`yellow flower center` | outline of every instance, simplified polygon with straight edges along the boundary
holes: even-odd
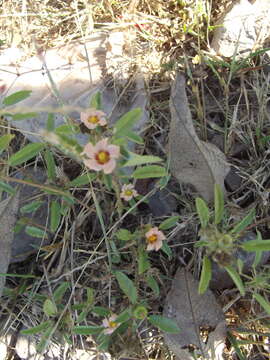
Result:
[[[147,238],[147,241],[151,244],[156,242],[157,240],[157,235],[155,234],[152,235]]]
[[[127,190],[125,190],[125,195],[128,196],[132,196],[133,195],[133,191],[129,189]]]
[[[109,327],[111,328],[115,328],[117,325],[118,324],[114,321],[109,321]]]
[[[106,164],[110,159],[110,155],[109,152],[105,151],[99,151],[96,156],[97,157],[95,157],[98,163],[104,165],[102,164]]]
[[[87,121],[92,124],[96,124],[100,121],[99,120],[98,116],[94,115],[90,116],[89,116],[87,120]]]

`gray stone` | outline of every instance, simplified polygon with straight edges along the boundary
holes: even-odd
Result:
[[[219,55],[226,57],[233,57],[234,55],[238,58],[248,56],[250,52],[262,47],[265,40],[269,37],[270,33],[269,19],[270,11],[270,2],[267,0],[258,0],[252,4],[247,0],[240,0],[233,4],[221,17],[217,23],[217,27],[215,31],[211,45],[212,49]]]

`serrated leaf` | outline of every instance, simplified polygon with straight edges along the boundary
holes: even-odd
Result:
[[[74,334],[83,335],[89,335],[98,334],[104,330],[104,327],[102,326],[77,326],[73,327],[72,331]]]
[[[167,230],[175,226],[176,226],[177,222],[178,222],[180,217],[178,216],[171,216],[171,217],[165,220],[159,225],[159,229],[162,230]]]
[[[45,231],[41,229],[34,226],[26,226],[25,231],[27,234],[33,237],[42,238],[47,238],[47,235]]]
[[[30,213],[37,210],[43,203],[43,201],[34,201],[30,203],[23,206],[20,210],[20,211],[22,214],[26,213]]]
[[[12,119],[16,121],[23,120],[36,117],[38,116],[38,114],[33,112],[29,112],[31,113],[20,113],[12,115]]]
[[[16,135],[11,134],[7,134],[0,137],[0,154],[1,156],[2,152],[8,148],[9,144],[11,141],[15,136]]]
[[[235,269],[231,266],[226,266],[224,267],[234,282],[238,289],[242,297],[243,296],[245,295],[245,290],[244,285],[240,276]]]
[[[241,244],[241,246],[245,251],[252,252],[270,251],[270,240],[255,240],[257,239],[253,240],[247,241]]]
[[[129,277],[120,271],[116,271],[115,274],[116,278],[121,289],[129,299],[133,305],[134,304],[137,302],[137,290],[132,280],[129,279]]]
[[[110,315],[110,310],[109,310],[105,308],[100,306],[96,306],[92,308],[92,312],[100,316],[105,317]]]
[[[14,189],[11,185],[4,183],[6,182],[0,181],[0,190],[4,191],[10,194],[10,195],[14,195],[16,193],[16,189]]]
[[[53,232],[55,232],[57,229],[60,223],[61,217],[60,205],[59,205],[58,201],[54,200],[52,200],[50,206],[50,230]]]
[[[252,209],[248,215],[237,224],[236,224],[230,232],[231,234],[235,234],[239,233],[244,230],[249,225],[250,225],[253,220],[255,216],[255,209]]]
[[[125,136],[133,127],[140,119],[142,115],[142,111],[140,108],[136,108],[123,115],[115,124],[114,126],[115,132],[115,136]]]
[[[54,157],[51,151],[50,150],[46,150],[44,154],[44,158],[46,163],[47,171],[47,173],[48,179],[52,180],[56,179],[56,165],[54,159]]]
[[[25,147],[13,155],[11,156],[8,162],[10,166],[16,166],[21,164],[31,159],[37,155],[45,146],[45,144],[41,143],[32,143],[25,146]]]
[[[165,332],[178,334],[180,331],[179,327],[177,325],[174,320],[158,315],[150,315],[148,318],[149,322],[153,325],[157,327],[161,330]]]
[[[55,316],[57,313],[57,308],[55,304],[49,299],[46,299],[44,303],[43,304],[43,311],[48,317],[53,316]]]
[[[30,329],[21,330],[20,333],[24,335],[31,335],[39,333],[45,330],[52,325],[52,321],[50,320],[43,322],[40,324],[34,327],[28,328]]]
[[[261,306],[268,314],[269,316],[270,314],[270,305],[268,301],[259,294],[254,293],[253,296],[256,300]]]
[[[70,283],[68,282],[63,282],[62,284],[57,287],[57,288],[53,293],[53,297],[55,301],[56,302],[60,302],[62,299],[65,293],[70,286]]]
[[[142,274],[150,268],[150,263],[148,258],[148,254],[145,250],[144,247],[140,247],[138,257],[138,272],[140,276]]]
[[[32,91],[28,90],[23,90],[14,93],[8,96],[3,100],[3,104],[8,106],[13,105],[19,102],[24,100],[29,97]]]
[[[199,284],[199,288],[198,290],[199,294],[203,294],[208,288],[209,283],[211,279],[212,273],[211,266],[211,262],[207,256],[204,256],[203,261],[201,275]]]
[[[221,185],[215,184],[214,196],[214,200],[215,206],[214,205],[215,211],[215,224],[219,224],[221,221],[223,217],[224,207],[224,197],[223,192],[220,186]]]
[[[159,286],[157,282],[153,276],[152,275],[148,275],[150,276],[147,276],[146,281],[148,286],[149,286],[156,296],[159,296],[160,290],[159,291]]]
[[[150,166],[146,166],[138,168],[133,172],[132,177],[136,179],[155,178],[162,177],[167,175],[167,172],[165,168],[157,165],[148,165]]]
[[[207,205],[204,200],[200,198],[196,198],[195,203],[196,201],[196,210],[198,214],[202,228],[205,228],[208,224],[210,216],[209,214],[209,210]]]
[[[129,152],[129,160],[121,167],[125,167],[136,166],[151,163],[162,162],[162,159],[156,156],[142,155],[137,155],[139,154]]]

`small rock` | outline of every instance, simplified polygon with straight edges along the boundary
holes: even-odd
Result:
[[[10,185],[20,188],[20,201],[19,208],[35,200],[43,200],[44,202],[35,212],[23,214],[18,213],[18,218],[22,217],[26,217],[32,225],[36,224],[45,228],[46,226],[48,215],[48,196],[42,196],[37,199],[37,195],[42,193],[40,189],[29,185],[19,184],[13,181]],[[12,245],[11,263],[19,262],[25,260],[30,255],[36,252],[41,245],[46,245],[49,243],[49,239],[44,239],[31,236],[25,232],[25,226],[20,232],[15,233]],[[45,171],[40,168],[34,169],[35,168],[30,168],[19,172],[13,177],[19,179],[29,179],[35,183],[44,184],[47,177]]]
[[[270,27],[268,22],[270,11],[270,2],[267,0],[257,0],[253,5],[247,0],[241,0],[232,5],[218,22],[211,45],[212,49],[214,49],[217,54],[226,57],[232,57],[235,55],[239,58],[248,55],[250,51],[254,51],[263,45],[264,42],[270,33]]]
[[[36,349],[36,345],[32,338],[30,338],[24,335],[19,334],[17,338],[16,345],[15,349],[17,354],[20,358],[22,360],[43,360],[45,356],[41,355],[38,355]]]

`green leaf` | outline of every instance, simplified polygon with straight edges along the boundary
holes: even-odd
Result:
[[[34,201],[32,202],[28,204],[27,204],[20,209],[20,211],[22,214],[26,213],[30,213],[37,210],[43,203],[43,201]]]
[[[270,249],[270,240],[258,240],[257,239],[253,240],[247,241],[241,244],[241,247],[246,251],[250,252],[265,251],[269,251]]]
[[[26,226],[25,231],[27,234],[33,237],[42,238],[47,238],[47,235],[45,231],[39,228],[32,226]]]
[[[53,132],[55,128],[55,124],[54,115],[53,113],[49,113],[48,116],[46,126],[46,130],[49,132]]]
[[[125,135],[127,139],[131,141],[140,145],[143,145],[144,143],[144,141],[142,137],[131,131],[126,132],[126,135]]]
[[[153,276],[152,275],[148,275],[150,276],[147,276],[146,281],[147,284],[157,297],[158,295],[159,297],[160,292],[158,283],[157,282]]]
[[[101,94],[99,91],[97,92],[91,97],[90,102],[90,107],[96,109],[96,110],[100,110],[101,108]]]
[[[11,185],[4,183],[6,182],[0,181],[0,190],[4,191],[12,195],[14,195],[16,193],[16,189],[14,189]]]
[[[234,282],[238,289],[242,297],[243,296],[245,295],[245,290],[244,285],[240,276],[235,269],[231,266],[226,266],[224,267]]]
[[[216,184],[215,183],[215,187],[214,191],[215,195],[214,199],[215,207],[215,224],[219,224],[221,221],[223,216],[224,208],[224,195],[220,185]]]
[[[150,263],[148,258],[148,254],[145,250],[144,247],[140,247],[138,257],[138,272],[140,276],[142,274],[150,268]]]
[[[53,293],[53,297],[56,303],[57,302],[61,302],[64,295],[66,291],[70,286],[70,283],[68,282],[63,282],[62,284],[57,287],[57,288]]]
[[[133,305],[134,304],[137,302],[137,290],[132,280],[129,279],[125,274],[120,271],[116,271],[115,274],[116,278],[121,289],[129,299]]]
[[[8,162],[10,166],[16,166],[21,164],[29,160],[37,155],[45,146],[45,144],[41,143],[32,143],[27,145],[22,149],[10,157],[9,162]]]
[[[34,327],[28,328],[30,329],[21,330],[20,333],[24,335],[31,335],[39,333],[45,330],[52,325],[52,321],[50,320],[43,322],[40,324]]]
[[[172,257],[172,253],[171,249],[167,243],[168,242],[164,241],[163,242],[161,250],[170,258]]]
[[[105,317],[110,315],[110,310],[109,310],[105,308],[100,306],[96,306],[92,308],[92,312],[100,316]]]
[[[44,303],[43,304],[43,311],[48,317],[53,316],[55,316],[57,313],[57,308],[55,304],[49,299],[46,299]]]
[[[176,226],[177,222],[178,222],[180,217],[178,216],[172,216],[162,222],[159,226],[159,229],[162,230],[167,230],[175,226]]]
[[[51,201],[50,210],[50,230],[53,232],[55,232],[57,229],[60,223],[61,217],[60,206],[58,202],[58,201],[53,200],[55,201]]]
[[[75,133],[79,133],[79,126],[74,124],[70,125],[68,124],[64,124],[59,126],[54,130],[56,135],[71,135]]]
[[[135,124],[135,123],[139,121],[142,115],[142,111],[140,108],[136,108],[123,115],[114,125],[115,133],[116,136],[123,136],[130,132]]]
[[[261,306],[268,314],[269,316],[270,314],[270,305],[268,301],[259,294],[254,293],[253,296],[256,300]]]
[[[46,163],[47,171],[47,175],[49,180],[51,180],[51,181],[56,179],[56,165],[54,159],[54,155],[53,157],[52,151],[48,150],[46,150],[44,154],[44,158]]]
[[[234,227],[230,232],[232,234],[236,233],[236,234],[242,231],[253,221],[255,214],[255,209],[252,209],[248,215],[237,224]]]
[[[131,317],[131,313],[129,308],[126,309],[119,314],[115,321],[115,322],[120,323],[122,323],[128,321]]]
[[[29,97],[32,91],[28,90],[23,90],[14,93],[8,96],[3,100],[3,104],[9,106],[9,105],[13,105],[19,102],[24,100]]]
[[[207,256],[204,256],[203,261],[201,275],[199,284],[199,288],[198,290],[199,294],[203,294],[207,289],[212,276],[211,267],[211,262]]]
[[[149,322],[153,325],[157,327],[161,330],[165,332],[178,334],[180,331],[179,327],[178,326],[175,322],[174,320],[158,315],[150,315],[148,318]]]
[[[195,203],[196,201],[196,208],[198,215],[200,219],[200,221],[202,228],[204,228],[208,225],[209,219],[209,210],[207,205],[204,200],[200,198],[196,198]]]
[[[121,229],[119,230],[115,233],[115,237],[116,236],[118,240],[125,241],[127,241],[132,240],[133,236],[132,234],[129,230],[125,229]]]
[[[165,168],[157,165],[151,165],[142,167],[136,169],[131,176],[136,179],[155,178],[162,177],[167,175],[167,172]]]
[[[42,353],[48,345],[50,341],[51,336],[53,335],[54,329],[54,324],[51,325],[51,326],[47,328],[40,341],[36,348],[37,352]]]
[[[89,335],[98,334],[104,330],[104,327],[102,326],[75,326],[72,330],[72,331],[74,334],[83,335]]]
[[[121,167],[125,167],[141,165],[149,163],[154,163],[163,161],[162,160],[162,159],[156,156],[142,155],[137,155],[139,154],[129,152],[129,160]]]
[[[33,112],[29,112],[31,113],[20,113],[12,115],[13,120],[17,121],[26,119],[31,118],[37,117],[38,114]]]
[[[95,179],[97,175],[94,173],[86,173],[88,174],[81,175],[76,178],[73,180],[69,182],[68,187],[77,187],[85,185],[89,185],[89,183]]]
[[[16,135],[11,134],[7,134],[0,137],[0,154],[1,156],[2,152],[8,148],[9,144],[11,141],[15,136]]]

